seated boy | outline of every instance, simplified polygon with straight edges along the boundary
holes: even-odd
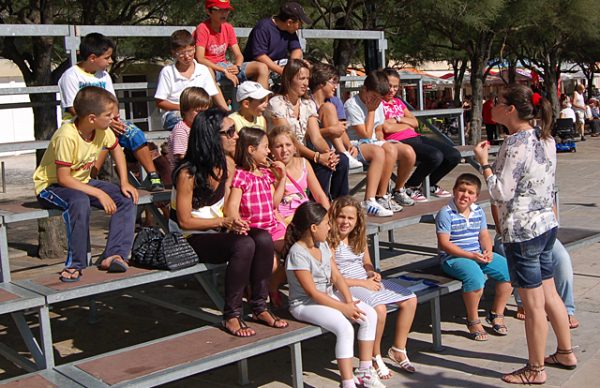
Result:
[[[168,157],[171,169],[174,171],[179,161],[183,159],[187,151],[188,144],[191,128],[198,113],[207,110],[210,106],[210,98],[204,89],[197,87],[188,87],[181,93],[180,102],[181,115],[183,119],[177,123],[170,134],[168,144]]]
[[[196,45],[195,57],[198,62],[206,66],[214,72],[216,82],[219,83],[226,78],[235,86],[248,79],[255,80],[266,88],[268,87],[269,70],[266,64],[254,61],[250,62],[245,62],[237,41],[235,32],[231,24],[227,22],[228,13],[234,10],[229,0],[206,0],[205,5],[209,18],[198,25],[194,33]],[[227,62],[225,55],[229,47],[234,57],[234,63]]]
[[[112,57],[115,46],[112,40],[99,33],[91,33],[82,38],[79,49],[80,56],[83,60],[70,68],[62,75],[58,82],[61,99],[61,106],[65,111],[64,120],[71,119],[75,114],[73,107],[73,101],[78,91],[84,86],[97,86],[107,90],[116,96],[111,78],[106,69],[112,64]],[[121,146],[132,152],[135,157],[146,171],[150,182],[150,191],[159,191],[165,189],[157,172],[143,131],[132,123],[120,120],[118,112],[118,105],[114,106],[115,113],[114,119],[110,126],[117,137]]]
[[[415,163],[415,155],[410,147],[400,143],[386,142],[376,137],[376,133],[380,131],[385,122],[385,118],[381,102],[383,98],[389,91],[389,84],[385,75],[380,69],[369,73],[359,93],[347,100],[344,106],[347,117],[347,132],[350,139],[356,143],[358,150],[358,160],[369,164],[365,194],[365,207],[368,214],[379,216],[386,216],[402,210],[402,206],[395,201],[388,193],[389,181],[397,161],[398,162],[396,185],[402,188]],[[404,205],[411,205],[407,201]]]
[[[266,132],[267,128],[266,120],[263,113],[267,107],[268,101],[268,96],[273,93],[266,89],[259,83],[251,81],[245,81],[238,86],[236,94],[236,99],[240,106],[238,111],[228,116],[234,121],[236,130],[238,132],[245,127],[259,128]]]
[[[251,31],[243,54],[245,60],[253,60],[266,64],[268,68],[271,72],[281,76],[284,67],[288,59],[301,59],[303,55],[301,46],[296,32],[303,27],[303,23],[308,25],[312,24],[312,20],[307,16],[301,5],[295,2],[287,2],[281,6],[278,15],[259,20],[255,26]]]
[[[124,272],[128,269],[127,261],[133,242],[138,194],[135,188],[128,183],[125,156],[112,131],[107,130],[113,119],[117,100],[111,93],[99,87],[90,86],[80,89],[72,103],[77,116],[70,121],[65,121],[54,134],[39,166],[33,176],[37,198],[43,208],[57,208],[62,210],[67,229],[68,251],[64,270],[60,273],[60,280],[64,282],[79,282],[83,269],[87,267],[90,214],[90,206],[102,209],[111,216],[106,247],[102,256],[97,263],[100,268],[112,272]],[[120,187],[108,182],[91,179],[90,173],[95,164],[99,154],[104,149],[109,149],[115,163],[120,182]]]
[[[175,59],[175,63],[164,67],[160,72],[157,89],[155,94],[156,106],[162,111],[163,126],[164,130],[172,130],[177,123],[182,120],[180,113],[180,96],[185,88],[193,86],[200,87],[206,91],[211,98],[215,106],[227,113],[229,108],[222,94],[217,87],[210,71],[207,67],[196,62],[194,58],[195,51],[193,35],[187,30],[177,30],[170,37],[171,54]]]
[[[495,297],[490,311],[486,319],[492,326],[493,331],[499,335],[507,335],[507,329],[504,323],[504,312],[507,301],[512,291],[506,259],[502,256],[493,252],[492,241],[488,232],[486,217],[481,207],[476,204],[481,188],[481,180],[473,174],[465,173],[458,177],[453,188],[453,197],[450,201],[436,216],[436,230],[442,270],[447,274],[463,282],[463,299],[467,312],[467,326],[470,338],[476,341],[484,341],[488,339],[487,333],[483,328],[478,317],[478,308],[486,278],[490,277],[496,280]]]

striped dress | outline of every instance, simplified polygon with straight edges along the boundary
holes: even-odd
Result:
[[[408,289],[390,280],[382,279],[382,289],[378,291],[372,291],[363,287],[350,287],[351,295],[373,307],[383,304],[388,304],[397,303],[412,298],[416,297],[414,293]],[[364,252],[358,255],[353,252],[350,247],[341,241],[335,252],[335,261],[343,277],[350,279],[367,279],[368,275],[363,265]]]

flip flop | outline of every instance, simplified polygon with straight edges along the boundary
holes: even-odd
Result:
[[[114,255],[105,258],[101,260],[98,266],[100,269],[105,270],[109,273],[122,273],[127,271],[128,267],[124,260],[118,255]],[[103,267],[102,265],[106,260],[110,260],[108,267]]]
[[[266,309],[258,313],[254,313],[253,316],[253,320],[259,323],[261,323],[267,326],[278,329],[283,329],[289,327],[289,322],[285,321],[273,314],[270,310]],[[259,315],[266,312],[273,320],[271,324],[266,320],[259,318]],[[279,323],[281,323],[281,326],[278,326]]]
[[[228,333],[234,336],[239,337],[251,337],[255,335],[256,335],[256,333],[253,329],[249,327],[241,317],[237,316],[238,317],[234,317],[231,319],[236,319],[238,321],[239,329],[235,330],[228,329],[226,325],[227,321],[228,320],[224,320],[221,322],[224,330]],[[244,330],[249,330],[249,334],[244,334]]]
[[[59,277],[60,281],[64,282],[65,283],[72,283],[77,282],[79,281],[81,276],[82,276],[82,272],[83,271],[72,268],[66,268],[61,271],[61,275]],[[70,277],[65,277],[62,275],[64,272],[69,273],[67,274],[71,275]],[[76,274],[78,275],[76,277],[72,277],[71,276]]]
[[[579,321],[576,319],[574,315],[570,315],[568,316],[569,324],[569,328],[571,329],[575,329],[579,327],[580,325]]]

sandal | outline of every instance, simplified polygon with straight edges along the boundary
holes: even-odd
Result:
[[[117,255],[106,257],[102,259],[98,262],[98,269],[105,270],[109,273],[122,273],[127,271],[128,267],[127,263],[125,261],[121,256]],[[108,259],[108,265],[102,265],[107,261]]]
[[[67,283],[71,283],[78,282],[83,274],[82,275],[82,271],[74,268],[66,268],[61,271],[61,272],[59,276],[59,280],[62,282]],[[68,276],[63,276],[63,274],[68,274]]]
[[[505,375],[502,377],[502,381],[512,384],[527,384],[529,385],[534,384],[539,385],[544,384],[546,380],[541,381],[537,381],[536,378],[540,375],[544,373],[545,369],[543,366],[533,366],[528,363],[522,368]]]
[[[576,319],[574,315],[568,315],[569,324],[569,328],[571,329],[575,329],[579,327],[580,325],[579,321]]]
[[[288,323],[287,321],[283,320],[275,315],[274,315],[270,310],[266,309],[258,313],[253,313],[253,320],[260,323],[265,324],[265,325],[273,328],[282,329],[287,328],[289,324]],[[270,324],[267,320],[259,318],[259,316],[264,313],[267,313],[273,321]]]
[[[391,372],[384,362],[380,354],[379,354],[372,358],[374,367],[380,379],[382,379],[386,380],[391,378],[392,377],[392,373]]]
[[[225,331],[234,336],[239,337],[250,337],[256,335],[256,332],[246,324],[244,320],[241,317],[238,316],[222,320],[222,326]],[[237,330],[232,330],[227,327],[227,321],[236,319],[237,320],[239,327]],[[249,330],[249,333],[245,333],[244,330]]]
[[[487,318],[486,316],[486,321],[487,323],[492,325],[492,330],[498,335],[503,336],[507,336],[508,332],[507,326],[503,323],[501,324],[495,323],[496,318],[497,319],[504,319],[504,315],[502,314],[497,314],[491,311],[489,311]]]
[[[546,365],[568,370],[574,370],[577,366],[577,364],[570,365],[566,364],[564,364],[558,360],[558,355],[566,355],[571,354],[573,353],[573,349],[563,350],[565,349],[559,349],[557,348],[556,352],[550,356],[546,357],[544,361]]]
[[[406,349],[401,349],[393,346],[388,349],[388,357],[402,370],[408,373],[415,373],[416,371],[415,367],[411,363],[407,355]],[[394,352],[402,353],[405,356],[404,360],[398,360],[395,355]]]
[[[472,339],[472,340],[481,342],[483,341],[487,341],[488,339],[488,335],[486,331],[484,330],[479,330],[477,331],[468,333],[468,338]],[[467,320],[467,328],[469,329],[472,327],[481,323],[480,319],[478,319],[471,321]]]
[[[515,317],[517,320],[521,320],[524,321],[526,317],[524,309],[522,306],[519,306],[516,313],[515,312]]]

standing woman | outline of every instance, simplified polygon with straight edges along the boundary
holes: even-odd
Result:
[[[544,364],[573,370],[578,362],[572,350],[567,311],[555,288],[552,252],[558,225],[553,209],[556,165],[556,153],[555,142],[551,136],[552,110],[549,101],[543,98],[533,98],[532,90],[524,85],[509,85],[492,109],[492,120],[509,128],[509,135],[501,146],[497,159],[493,166],[488,163],[489,144],[485,141],[475,147],[475,155],[481,166],[492,199],[498,207],[500,214],[500,231],[508,262],[511,281],[522,298],[526,316],[525,326],[528,351],[528,362],[524,367],[502,377],[505,382],[517,384],[543,384],[546,380]],[[553,355],[543,358],[548,332],[546,315],[550,321],[557,338],[557,350]],[[531,122],[540,112],[542,129],[533,128]]]
[[[228,263],[225,275],[225,300],[222,326],[231,334],[240,337],[248,337],[256,334],[255,330],[246,325],[242,317],[242,297],[247,284],[251,289],[250,304],[256,321],[272,326],[277,319],[267,308],[268,284],[271,273],[274,251],[273,243],[270,235],[266,230],[250,229],[247,222],[237,217],[222,215],[212,218],[199,218],[200,209],[214,208],[213,214],[217,215],[228,197],[235,167],[232,157],[238,136],[233,121],[217,110],[209,110],[198,114],[193,123],[186,154],[173,174],[174,183],[171,218],[181,229],[195,231],[187,240],[198,254],[201,262],[216,263]]]

